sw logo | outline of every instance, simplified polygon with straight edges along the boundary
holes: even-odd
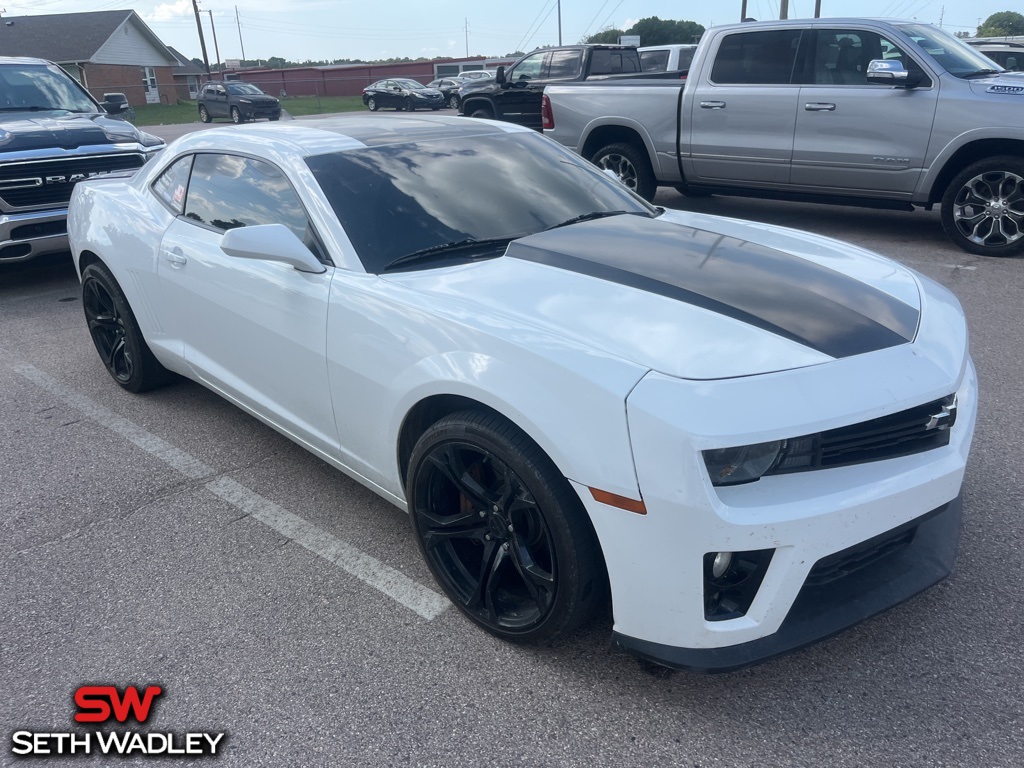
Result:
[[[11,753],[18,756],[93,754],[93,751],[104,755],[127,756],[217,755],[226,733],[190,732],[179,734],[168,732],[110,731],[75,732],[37,732],[23,730],[13,733]],[[112,685],[84,685],[76,690],[73,698],[77,709],[73,718],[76,723],[102,724],[112,720],[122,724],[131,719],[142,725],[150,718],[156,698],[164,693],[160,685],[148,685],[141,694],[138,686],[126,686],[122,691]]]
[[[143,723],[147,720],[153,700],[163,692],[160,686],[152,685],[147,687],[141,701],[137,688],[133,686],[126,687],[123,695],[119,693],[116,687],[108,685],[99,686],[81,686],[75,693],[74,699],[80,710],[74,717],[75,722],[86,723],[104,723],[113,716],[118,722],[123,723],[131,716],[139,723]]]

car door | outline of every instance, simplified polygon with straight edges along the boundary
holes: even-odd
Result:
[[[793,82],[801,31],[796,28],[733,33],[724,36],[711,64],[710,73],[688,80],[687,88],[692,90],[691,111],[682,122],[690,125],[690,158],[686,176],[706,182],[762,182],[770,184],[788,183],[800,86]]]
[[[550,53],[542,51],[528,56],[518,62],[506,75],[507,86],[495,91],[495,100],[499,118],[541,130],[540,107],[543,88],[543,81],[547,70]]]
[[[209,109],[211,115],[218,117],[229,117],[228,98],[228,94],[225,86],[218,84],[214,86],[214,91],[211,101],[213,109]]]
[[[198,379],[270,420],[279,427],[321,449],[334,450],[338,441],[327,378],[326,337],[329,290],[334,270],[329,265],[323,274],[303,273],[284,263],[229,256],[219,247],[224,231],[236,227],[274,223],[285,224],[321,259],[322,250],[300,200],[282,172],[269,163],[233,154],[196,154],[185,195],[183,210],[166,231],[160,245],[158,270],[164,290],[162,319],[169,332],[181,335],[185,360]]]
[[[791,183],[830,192],[868,192],[882,196],[910,195],[916,187],[925,162],[931,129],[938,102],[939,83],[919,62],[902,47],[870,29],[845,27],[817,30],[808,82],[801,88],[796,123]],[[875,59],[900,60],[907,70],[924,78],[916,88],[901,88],[867,83],[866,76],[868,62]]]

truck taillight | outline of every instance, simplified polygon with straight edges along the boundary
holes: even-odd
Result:
[[[542,128],[546,130],[554,128],[554,123],[553,114],[549,97],[546,94],[542,96],[541,112],[542,122]]]

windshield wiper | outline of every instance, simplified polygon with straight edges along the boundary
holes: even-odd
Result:
[[[483,250],[483,252],[469,258],[492,254],[497,247],[507,245],[512,241],[518,239],[524,235],[505,237],[481,239],[472,238],[425,248],[396,258],[385,266],[383,271],[387,271],[416,262],[426,261],[449,256],[460,251]]]
[[[614,211],[597,211],[579,215],[571,218],[547,228],[545,231],[567,226],[577,223],[608,217],[620,215],[642,215],[647,212],[635,211],[616,210]]]
[[[988,76],[995,74],[999,74],[1002,70],[990,69],[980,69],[960,76],[964,79],[969,79]]]
[[[18,106],[0,107],[0,111],[6,112],[19,111],[67,111],[61,107],[45,106],[33,105],[31,106]]]

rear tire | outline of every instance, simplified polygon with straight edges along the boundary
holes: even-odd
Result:
[[[374,97],[368,97],[366,104],[368,108],[371,112],[375,112],[379,109],[379,105]]]
[[[90,334],[102,361],[113,379],[123,388],[131,392],[140,393],[166,384],[173,376],[155,358],[145,341],[132,311],[118,283],[104,264],[96,262],[86,267],[82,274],[82,290],[83,306]]]
[[[484,106],[472,106],[468,116],[475,118],[488,119],[494,119],[494,114],[490,107]]]
[[[1015,256],[1024,252],[1024,160],[1010,156],[999,156],[971,164],[952,179],[943,196],[941,206],[942,225],[948,237],[960,248],[970,253],[986,256],[1000,257]]]
[[[623,184],[649,202],[653,200],[657,190],[656,180],[646,153],[627,143],[614,143],[601,148],[591,156],[590,161],[603,170],[612,170]]]
[[[448,97],[448,107],[454,110],[458,111],[459,107],[459,99],[457,95],[453,94]]]
[[[470,620],[501,639],[516,642],[535,642],[554,638],[574,630],[605,603],[607,582],[597,539],[579,497],[544,452],[519,428],[497,415],[464,410],[439,420],[419,438],[410,458],[406,492],[413,529],[424,558],[444,592]]]

